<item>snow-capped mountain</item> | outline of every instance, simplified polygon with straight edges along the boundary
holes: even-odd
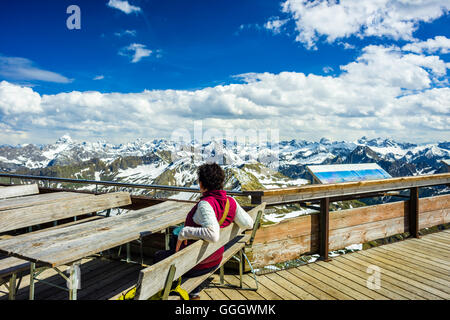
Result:
[[[364,137],[354,142],[334,141],[323,138],[318,143],[301,140],[281,141],[275,145],[244,145],[222,141],[213,141],[201,144],[194,141],[184,145],[163,139],[158,139],[147,141],[141,139],[125,144],[114,145],[104,141],[90,142],[75,142],[68,136],[62,136],[54,144],[38,145],[29,144],[13,146],[5,145],[0,146],[0,170],[9,172],[41,170],[56,167],[83,167],[93,162],[106,166],[101,173],[97,171],[97,175],[131,180],[137,183],[154,183],[161,178],[165,171],[173,171],[173,179],[169,179],[168,183],[184,186],[192,184],[194,180],[187,175],[195,166],[203,161],[210,160],[221,162],[229,169],[248,168],[249,165],[262,164],[267,168],[269,163],[276,163],[278,171],[291,179],[309,179],[304,167],[309,164],[330,164],[376,162],[393,176],[399,176],[436,173],[441,170],[441,160],[450,158],[450,142],[417,145],[410,143],[400,143],[390,139],[368,139]],[[271,186],[272,181],[259,177],[262,185]],[[276,162],[271,162],[266,159],[276,159]],[[254,171],[253,176],[259,176]],[[306,181],[296,181],[302,183]]]
[[[312,179],[306,169],[307,164],[331,164],[376,162],[393,176],[402,176],[443,172],[441,160],[450,158],[450,142],[418,145],[409,143],[399,143],[390,139],[368,139],[364,137],[354,142],[334,141],[325,138],[317,142],[302,140],[281,141],[275,144],[256,145],[233,143],[226,141],[212,141],[201,144],[195,141],[187,144],[182,144],[163,139],[156,139],[148,141],[141,139],[128,143],[116,145],[105,141],[89,142],[80,142],[72,140],[69,136],[63,136],[54,143],[46,145],[35,145],[31,144],[12,146],[0,145],[0,171],[25,174],[95,180],[111,180],[131,183],[197,187],[196,168],[205,161],[215,161],[223,164],[226,174],[226,190],[250,190],[304,185]],[[279,207],[274,215],[266,214],[265,220],[275,222],[285,217],[291,217],[306,213],[309,209],[297,207],[288,210],[284,207]],[[194,199],[199,195],[166,192],[158,192],[158,196]],[[83,189],[95,188],[92,186],[76,186]],[[145,193],[145,190],[134,190],[133,193]],[[242,199],[244,205],[247,199]]]

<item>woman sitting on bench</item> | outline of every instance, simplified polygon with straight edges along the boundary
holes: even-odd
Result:
[[[215,163],[201,165],[198,169],[198,182],[202,195],[199,202],[194,206],[188,214],[185,221],[184,226],[178,233],[178,240],[174,249],[167,251],[158,253],[154,259],[160,260],[192,243],[192,240],[196,240],[201,239],[210,242],[215,242],[219,241],[220,233],[220,228],[224,228],[234,222],[242,229],[251,229],[253,226],[253,220],[232,197],[227,196],[224,187],[225,174],[222,168]],[[220,264],[224,253],[224,247],[222,247],[182,276],[188,278],[197,277],[211,272],[217,268]],[[198,300],[201,289],[201,285],[191,292],[189,299]]]

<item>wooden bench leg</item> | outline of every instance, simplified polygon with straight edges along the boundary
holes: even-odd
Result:
[[[251,263],[245,253],[244,249],[242,249],[242,254],[243,256],[246,260],[249,265],[250,268],[253,275],[253,277],[255,281],[255,287],[253,288],[250,287],[246,289],[257,291],[258,289],[258,284],[259,286],[257,279],[256,274]],[[244,263],[243,261],[242,268],[244,268]],[[241,283],[242,281],[242,276],[241,278]],[[245,289],[247,288],[242,288]]]
[[[234,256],[233,257],[237,260],[239,261],[239,276],[240,282],[239,286],[232,285],[228,284],[224,284],[222,272],[223,268],[223,264],[220,268],[220,285],[228,288],[230,287],[235,288],[239,288],[243,290],[248,290],[257,291],[258,289],[258,284],[259,286],[256,276],[256,274],[248,258],[245,253],[244,249],[241,249],[238,253],[238,257]],[[255,287],[244,287],[243,283],[244,261],[244,257],[245,259],[249,265],[255,281]],[[219,286],[215,285],[217,286],[215,287],[221,287]]]
[[[223,285],[224,285],[224,265],[222,265],[219,270],[220,274],[220,284]]]
[[[170,290],[171,289],[175,274],[176,269],[175,265],[171,265],[168,275],[166,279],[166,280],[162,297],[162,300],[167,300],[169,296]]]

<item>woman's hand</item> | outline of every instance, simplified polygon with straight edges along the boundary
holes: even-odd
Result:
[[[180,248],[182,243],[184,242],[184,245],[187,246],[187,240],[178,240],[176,245],[175,252],[178,252]]]

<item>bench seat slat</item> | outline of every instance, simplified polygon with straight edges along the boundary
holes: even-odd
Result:
[[[219,266],[213,271],[207,274],[192,278],[189,278],[182,282],[181,287],[189,293],[202,283],[208,278],[229,260],[240,250],[244,248],[246,243],[247,243],[251,236],[249,235],[244,235],[239,237],[238,237],[237,241],[228,248],[226,248],[224,253],[223,258]],[[179,300],[179,296],[169,296],[168,300]]]
[[[0,277],[4,278],[14,273],[18,273],[28,271],[30,266],[30,262],[26,260],[14,257],[7,257],[0,260]],[[106,217],[100,216],[93,216],[84,219],[64,224],[52,227],[46,229],[38,230],[28,234],[33,234],[38,233],[52,229],[58,229],[70,226],[72,225],[85,223],[87,222],[105,218]]]

